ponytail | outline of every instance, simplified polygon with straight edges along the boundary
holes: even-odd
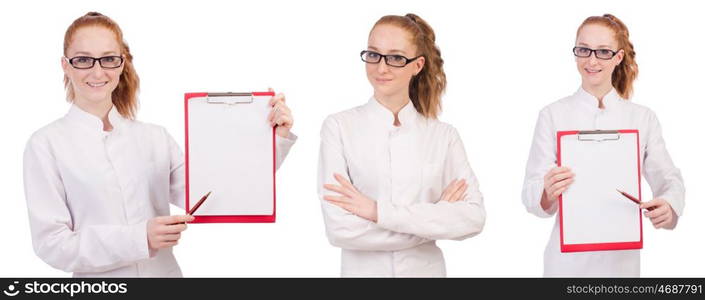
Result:
[[[435,33],[428,23],[418,16],[410,13],[404,16],[390,15],[382,17],[376,22],[374,27],[383,24],[392,24],[400,27],[410,33],[413,43],[417,48],[419,53],[416,55],[422,55],[425,59],[425,64],[421,71],[410,80],[409,87],[409,95],[416,110],[425,117],[436,119],[441,109],[441,97],[447,85],[446,77],[443,68],[443,60],[439,49],[435,42]]]
[[[602,16],[595,16],[589,17],[579,26],[578,34],[584,25],[593,24],[597,24],[605,26],[609,28],[614,32],[615,38],[618,43],[618,47],[625,53],[622,61],[614,70],[612,74],[612,84],[622,98],[629,99],[633,93],[633,84],[638,75],[638,66],[635,59],[635,53],[634,48],[629,39],[629,32],[625,24],[616,17],[610,14],[605,14]]]
[[[122,32],[119,26],[113,20],[106,16],[97,12],[90,12],[75,20],[68,28],[65,34],[63,47],[64,55],[66,56],[68,47],[72,41],[74,35],[79,28],[90,26],[101,26],[113,32],[117,41],[120,46],[121,55],[125,58],[123,70],[119,79],[118,85],[112,93],[112,103],[123,117],[134,120],[138,106],[137,93],[139,89],[139,78],[132,63],[133,57],[126,42],[124,41]],[[64,83],[67,93],[67,100],[72,103],[75,97],[75,93],[68,77],[64,74]]]

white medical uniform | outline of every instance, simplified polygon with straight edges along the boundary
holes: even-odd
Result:
[[[598,108],[598,99],[580,88],[576,93],[551,104],[542,109],[539,115],[527,165],[522,197],[526,209],[531,213],[544,218],[553,216],[557,210],[557,203],[547,211],[543,210],[540,203],[544,187],[544,176],[548,171],[556,166],[556,132],[568,130],[597,130],[638,129],[640,137],[640,150],[642,165],[642,172],[653,192],[653,198],[665,198],[679,217],[683,211],[685,190],[680,171],[674,165],[667,151],[658,120],[653,112],[645,107],[619,97],[618,93],[613,89],[603,97],[604,109]],[[599,251],[564,253],[560,252],[559,224],[556,220],[547,246],[544,253],[544,277],[636,277],[640,275],[640,250]]]
[[[170,215],[169,202],[183,209],[185,198],[185,175],[184,158],[178,145],[163,127],[122,118],[114,106],[107,115],[114,129],[106,133],[100,119],[73,105],[66,115],[35,132],[29,140],[24,153],[24,183],[34,250],[41,259],[55,268],[74,273],[74,277],[179,277],[183,275],[169,247],[149,253],[146,229],[146,222],[153,217]],[[277,137],[277,168],[297,138],[292,134],[290,139]]]
[[[448,239],[461,240],[482,232],[485,220],[485,211],[477,180],[468,162],[462,142],[456,130],[451,126],[433,119],[427,119],[418,113],[410,101],[398,114],[401,126],[394,127],[394,114],[373,98],[367,104],[329,116],[322,125],[318,187],[327,235],[331,244],[342,249],[341,271],[343,276],[365,276],[414,277],[445,276],[445,262],[441,251],[436,245],[435,240]],[[377,202],[378,223],[368,221],[324,200],[322,196],[339,194],[323,189],[323,183],[338,184],[333,176],[335,172],[349,179],[360,192]],[[439,201],[442,191],[454,179],[465,179],[469,185],[466,197],[456,202]]]

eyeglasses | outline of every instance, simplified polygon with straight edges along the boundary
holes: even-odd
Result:
[[[573,50],[574,55],[578,57],[585,58],[590,57],[595,52],[595,57],[599,59],[608,60],[614,57],[619,51],[613,51],[609,49],[592,49],[584,47],[574,47]]]
[[[90,69],[94,66],[96,61],[98,61],[101,67],[107,69],[112,69],[119,68],[123,64],[124,60],[122,56],[106,56],[97,58],[93,57],[83,56],[77,56],[70,58],[66,58],[69,63],[76,69]]]
[[[386,64],[393,67],[403,67],[407,65],[422,56],[422,55],[412,58],[408,58],[404,56],[400,55],[384,55],[377,52],[365,50],[360,53],[360,55],[363,62],[374,64],[380,63],[383,57]]]

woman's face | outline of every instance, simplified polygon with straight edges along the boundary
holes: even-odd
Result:
[[[386,65],[384,57],[378,64],[366,63],[366,71],[368,79],[374,89],[376,97],[393,97],[408,94],[409,83],[412,77],[421,71],[425,62],[425,57],[420,57],[403,67],[397,67]],[[410,59],[419,55],[415,46],[411,41],[411,35],[405,30],[397,26],[389,24],[382,24],[373,28],[369,36],[367,50],[376,52],[383,55],[400,55]]]
[[[589,24],[582,27],[579,32],[576,41],[576,47],[582,47],[595,50],[602,49],[608,49],[612,51],[618,51],[618,53],[609,59],[601,59],[596,57],[597,53],[590,53],[590,57],[575,57],[577,68],[582,78],[583,86],[594,87],[603,87],[612,85],[611,76],[615,68],[623,60],[624,51],[620,49],[617,41],[614,37],[614,32],[609,28],[605,26],[597,24]]]
[[[75,94],[74,101],[79,104],[94,104],[105,101],[111,101],[111,95],[113,91],[118,85],[120,76],[124,67],[124,63],[118,68],[103,68],[97,60],[91,69],[78,69],[73,67],[67,60],[78,56],[83,56],[97,58],[108,56],[121,56],[119,44],[114,33],[110,30],[101,26],[87,26],[78,29],[74,34],[66,53],[66,58],[62,58],[62,67],[65,74],[68,78]]]

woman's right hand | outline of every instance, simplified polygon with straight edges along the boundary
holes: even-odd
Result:
[[[544,210],[547,211],[552,207],[559,197],[574,181],[574,175],[568,167],[563,166],[552,168],[544,177],[544,191],[541,200],[541,205]]]
[[[451,181],[447,187],[446,187],[441,195],[440,201],[454,202],[460,200],[464,199],[466,195],[465,192],[467,191],[468,185],[465,179],[456,179]]]
[[[147,223],[147,229],[148,245],[151,250],[156,250],[177,245],[183,231],[187,228],[186,223],[194,220],[195,218],[190,215],[176,215],[174,216],[161,216],[150,219]]]

